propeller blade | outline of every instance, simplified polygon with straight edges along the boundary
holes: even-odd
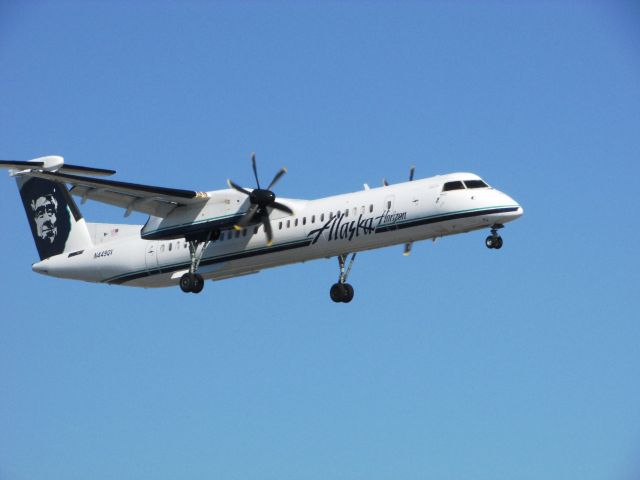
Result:
[[[257,205],[252,205],[234,227],[236,230],[240,230],[250,224],[259,208],[259,205],[255,204]]]
[[[273,243],[273,234],[270,221],[268,215],[264,215],[262,221],[265,231],[267,239],[267,246],[271,246]]]
[[[252,166],[256,182],[258,190],[259,189],[261,188],[259,183],[257,170],[256,157],[255,153],[256,152],[252,153]]]
[[[274,177],[273,179],[267,188],[267,190],[271,190],[272,188],[279,180],[286,172],[287,174],[287,170],[286,168],[282,168]]]
[[[229,179],[228,178],[227,183],[229,186],[229,187],[241,192],[247,195],[250,195],[250,192],[236,184]]]
[[[411,166],[410,171],[409,181],[413,181],[415,169],[415,166]]]
[[[413,242],[407,242],[409,243],[405,243],[405,246],[403,254],[405,256],[409,256],[410,252],[411,253]]]
[[[387,178],[383,178],[383,184],[384,186],[388,186],[389,184],[387,180],[385,179]]]
[[[294,213],[292,209],[285,205],[278,202],[274,202],[269,206],[271,207],[287,213],[291,215],[295,214]]]

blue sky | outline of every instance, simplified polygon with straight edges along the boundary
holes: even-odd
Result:
[[[505,246],[500,252],[485,249],[483,231],[416,245],[410,257],[402,257],[402,246],[360,254],[350,278],[357,294],[351,305],[332,304],[327,292],[337,275],[337,261],[322,260],[207,285],[203,295],[184,295],[177,289],[143,290],[61,281],[34,274],[30,268],[37,256],[13,180],[0,181],[3,215],[0,342],[0,479],[52,478],[407,479],[636,479],[640,474],[640,374],[638,180],[640,176],[640,9],[632,2],[163,2],[60,2],[0,2],[0,158],[22,159],[59,153],[70,163],[116,169],[120,180],[199,190],[224,188],[227,177],[251,186],[250,153],[256,150],[262,178],[268,180],[283,164],[290,170],[276,190],[283,197],[313,198],[360,189],[363,182],[403,181],[414,163],[418,178],[453,171],[473,171],[520,202],[526,214],[503,231]],[[81,208],[88,220],[123,222],[121,210],[88,203]]]

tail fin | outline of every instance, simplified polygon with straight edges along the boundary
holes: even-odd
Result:
[[[17,176],[16,178],[21,197],[36,245],[41,260],[66,252],[73,252],[82,250],[92,245],[91,238],[85,222],[75,202],[64,184],[38,178],[26,176]]]

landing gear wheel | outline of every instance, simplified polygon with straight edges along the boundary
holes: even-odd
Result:
[[[333,302],[337,303],[341,303],[346,294],[346,289],[344,288],[344,284],[338,283],[334,283],[336,284],[333,284],[330,290],[330,296]]]
[[[485,241],[485,245],[490,249],[500,249],[503,245],[503,241],[502,237],[498,236],[491,235],[487,237]]]
[[[203,290],[204,286],[204,281],[203,277],[199,274],[194,274],[193,277],[194,278],[193,285],[191,291],[191,292],[196,294],[201,292]]]
[[[196,281],[195,279],[195,275],[191,273],[185,273],[180,279],[180,287],[183,292],[188,293],[194,291],[194,286]]]
[[[345,295],[342,301],[344,303],[350,303],[354,296],[354,290],[353,288],[350,284],[346,283],[343,286],[345,293]]]
[[[349,303],[353,299],[354,295],[354,291],[353,287],[349,284],[345,283],[336,283],[331,286],[330,292],[330,296],[332,300],[336,303]]]
[[[494,248],[494,237],[492,236],[487,236],[485,240],[485,244],[487,248],[492,249]]]

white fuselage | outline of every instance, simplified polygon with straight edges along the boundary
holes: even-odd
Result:
[[[268,247],[263,225],[252,225],[241,231],[231,229],[222,231],[220,238],[210,244],[203,255],[198,271],[205,279],[216,280],[254,273],[267,268],[465,232],[485,228],[517,219],[524,212],[519,204],[507,195],[493,188],[480,188],[442,191],[443,184],[448,181],[480,178],[472,174],[451,174],[309,201],[281,199],[293,208],[295,215],[271,219],[274,236],[273,245]],[[140,226],[88,224],[94,231],[93,245],[82,251],[58,255],[34,264],[33,271],[57,277],[149,288],[177,285],[181,275],[190,269],[190,252],[185,239],[163,240],[144,240],[140,238]]]

